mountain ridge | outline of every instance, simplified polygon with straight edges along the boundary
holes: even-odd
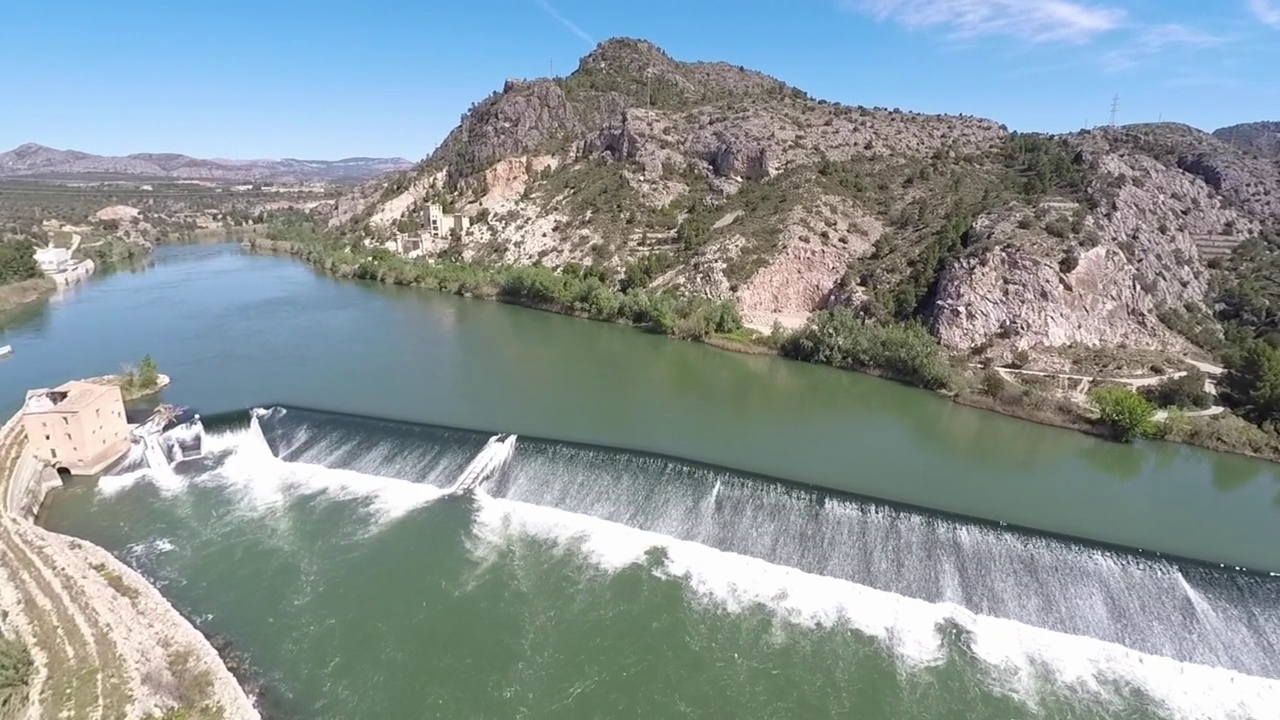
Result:
[[[163,178],[193,180],[299,182],[329,181],[340,182],[366,181],[385,173],[408,169],[414,164],[403,158],[352,157],[335,160],[310,160],[289,158],[248,160],[203,159],[177,153],[135,153],[123,156],[96,155],[76,150],[61,150],[34,143],[26,143],[0,154],[0,178],[42,178],[87,175],[102,175],[158,179]]]
[[[569,76],[512,81],[471,107],[454,131],[413,170],[368,185],[335,204],[330,221],[374,242],[496,263],[593,266],[628,283],[734,301],[751,324],[764,329],[776,321],[793,328],[818,310],[843,307],[877,322],[920,321],[951,351],[987,354],[998,360],[1030,349],[1126,345],[1181,353],[1190,342],[1160,318],[1173,309],[1212,322],[1211,265],[1236,246],[1280,225],[1280,165],[1195,128],[1174,123],[1102,127],[1055,135],[1013,132],[996,120],[847,105],[816,99],[772,77],[728,63],[679,62],[648,41],[620,37],[600,43]],[[474,220],[465,237],[452,240],[424,233],[419,216],[427,203],[443,202]]]

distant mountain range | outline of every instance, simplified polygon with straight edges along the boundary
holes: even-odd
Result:
[[[141,153],[120,157],[95,155],[73,150],[60,150],[33,143],[29,143],[0,154],[0,178],[80,179],[90,177],[113,178],[210,180],[214,181],[335,182],[359,182],[390,172],[410,168],[414,163],[402,158],[382,158],[356,157],[337,160],[302,160],[296,159],[248,160],[202,159],[174,153]]]

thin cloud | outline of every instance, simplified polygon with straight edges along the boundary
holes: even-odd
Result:
[[[1165,24],[1144,28],[1124,47],[1113,50],[1104,54],[1101,59],[1103,68],[1109,72],[1117,72],[1132,68],[1143,62],[1171,51],[1177,51],[1184,54],[1220,45],[1226,42],[1226,38],[1204,32],[1179,24]]]
[[[595,46],[596,43],[592,36],[586,32],[577,25],[562,15],[551,5],[545,0],[535,0],[537,6],[575,35],[591,46]]]
[[[1275,0],[1249,0],[1249,8],[1258,20],[1265,24],[1277,27],[1280,27],[1280,3]]]
[[[993,35],[1009,36],[1036,43],[1059,42],[1081,42],[1119,27],[1127,17],[1124,9],[1087,4],[1070,0],[843,0],[842,4],[846,9],[870,15],[878,20],[896,22],[910,29],[950,28],[952,37],[963,39]]]

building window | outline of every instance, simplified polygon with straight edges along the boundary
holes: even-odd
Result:
[[[67,417],[63,417],[64,425],[69,425],[69,418]]]
[[[100,418],[101,416],[101,408],[97,408],[96,410],[95,408],[95,416]]]
[[[70,433],[66,433],[65,436],[67,440],[71,440],[72,438],[71,434]]]
[[[55,448],[50,448],[51,459],[57,460],[57,452]]]
[[[51,441],[51,436],[47,434],[45,436],[46,441]]]

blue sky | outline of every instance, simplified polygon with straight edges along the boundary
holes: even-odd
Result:
[[[820,97],[847,103],[988,116],[1019,130],[1064,131],[1107,122],[1112,95],[1120,95],[1119,122],[1177,120],[1208,129],[1249,120],[1280,119],[1280,0],[647,0],[641,4],[574,0],[363,0],[185,2],[178,0],[11,0],[0,4],[0,84],[8,101],[0,113],[0,150],[28,141],[98,153],[179,152],[208,157],[278,157],[333,158],[355,155],[401,155],[415,160],[431,152],[471,103],[500,88],[504,78],[568,73],[596,41],[617,35],[651,39],[678,59],[727,61],[764,71]]]

